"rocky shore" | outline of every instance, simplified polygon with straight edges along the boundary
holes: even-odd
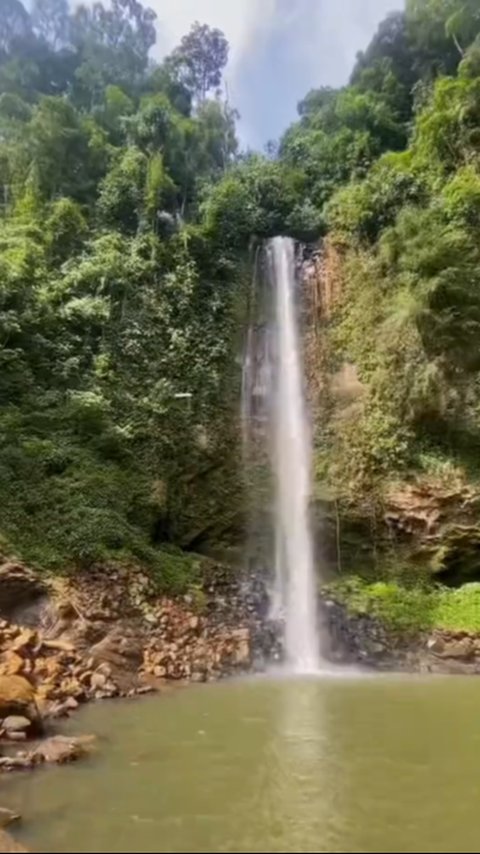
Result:
[[[329,657],[337,663],[357,664],[376,670],[440,674],[480,674],[480,635],[463,631],[450,631],[437,629],[429,632],[406,632],[394,631],[367,613],[354,613],[344,604],[327,597],[321,604],[322,620],[329,647]]]
[[[159,690],[168,683],[204,682],[265,667],[265,663],[280,656],[276,628],[264,623],[268,605],[264,586],[251,578],[240,578],[214,562],[206,562],[202,576],[203,584],[176,598],[160,596],[153,581],[138,568],[104,565],[66,577],[44,578],[17,561],[0,560],[0,772],[38,768],[43,764],[75,761],[95,748],[90,737],[69,737],[59,734],[56,719],[68,716],[86,702],[133,696]],[[5,830],[0,830],[0,851],[25,851]]]
[[[264,619],[268,604],[263,586],[251,579],[239,578],[214,563],[205,565],[204,584],[175,599],[158,595],[152,580],[139,569],[105,565],[66,577],[45,580],[18,562],[4,561],[0,568],[0,752],[0,769],[33,767],[42,762],[62,762],[80,757],[88,748],[77,740],[54,736],[27,750],[27,743],[52,731],[52,719],[68,715],[85,702],[144,693],[158,689],[167,682],[204,682],[261,668],[280,654],[275,629],[266,625]]]

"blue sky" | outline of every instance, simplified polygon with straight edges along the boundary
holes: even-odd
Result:
[[[263,148],[268,140],[277,138],[295,117],[297,103],[310,89],[325,85],[337,86],[346,83],[358,50],[365,48],[380,22],[388,12],[404,7],[404,0],[141,0],[156,10],[158,17],[158,44],[155,51],[159,58],[173,48],[195,20],[220,28],[224,31],[231,45],[230,61],[225,75],[230,102],[241,112],[239,135],[244,146]]]

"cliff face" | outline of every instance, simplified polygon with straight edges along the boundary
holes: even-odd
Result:
[[[466,467],[459,465],[454,453],[440,471],[428,471],[412,455],[407,464],[395,465],[395,456],[382,446],[391,389],[386,385],[373,386],[371,374],[352,360],[344,332],[347,301],[357,298],[348,282],[350,262],[343,249],[328,239],[305,258],[302,267],[304,295],[305,362],[315,441],[315,502],[319,548],[327,568],[333,571],[366,571],[374,577],[434,578],[453,587],[480,578],[480,527],[478,521],[480,488]],[[372,404],[378,405],[384,420],[378,426],[372,413]],[[370,345],[373,360],[376,343],[372,338]]]

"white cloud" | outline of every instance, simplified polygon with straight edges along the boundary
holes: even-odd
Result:
[[[227,37],[231,46],[231,60],[234,64],[241,55],[249,39],[250,34],[255,27],[255,21],[257,15],[258,0],[237,0],[233,3],[226,0],[149,0],[148,4],[156,11],[159,47],[163,51],[168,51],[178,44],[182,36],[189,30],[192,23],[196,20],[221,29]],[[265,7],[271,5],[267,0]]]
[[[404,5],[404,0],[141,0],[156,11],[158,38],[155,54],[159,58],[174,48],[195,20],[219,28],[225,33],[230,45],[230,60],[225,74],[231,102],[239,108],[242,118],[240,128],[242,138],[258,145],[279,133],[283,125],[294,117],[296,103],[309,89],[324,85],[341,85],[347,81],[358,50],[365,48],[379,23],[387,13]]]

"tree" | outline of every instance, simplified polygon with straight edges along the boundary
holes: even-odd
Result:
[[[71,39],[83,59],[76,73],[77,81],[77,97],[82,103],[86,101],[89,107],[102,102],[104,87],[111,83],[119,85],[128,93],[133,92],[146,71],[150,49],[155,43],[156,37],[155,24],[156,14],[152,9],[143,7],[139,0],[112,0],[111,6],[107,8],[97,1],[92,7],[79,6],[75,11],[71,24]]]
[[[440,74],[451,74],[455,73],[464,51],[474,40],[480,29],[480,20],[478,16],[478,5],[476,0],[406,0],[406,18],[409,38],[413,48],[414,67],[418,75],[422,77],[433,78]]]
[[[3,0],[0,18],[0,59],[9,56],[18,42],[22,42],[31,36],[31,22],[30,17],[20,0]]]
[[[98,205],[98,211],[101,221],[111,227],[115,227],[129,233],[136,233],[140,224],[142,215],[147,171],[147,158],[137,149],[133,147],[126,150],[119,161],[114,165],[101,184]]]
[[[69,13],[67,0],[34,0],[31,16],[32,24],[34,30],[54,51],[67,44],[69,36]]]
[[[228,60],[229,45],[224,35],[219,29],[214,29],[196,22],[187,35],[183,37],[179,46],[171,55],[170,64],[184,84],[188,87],[198,102],[202,103],[210,90],[220,87],[222,72]]]

